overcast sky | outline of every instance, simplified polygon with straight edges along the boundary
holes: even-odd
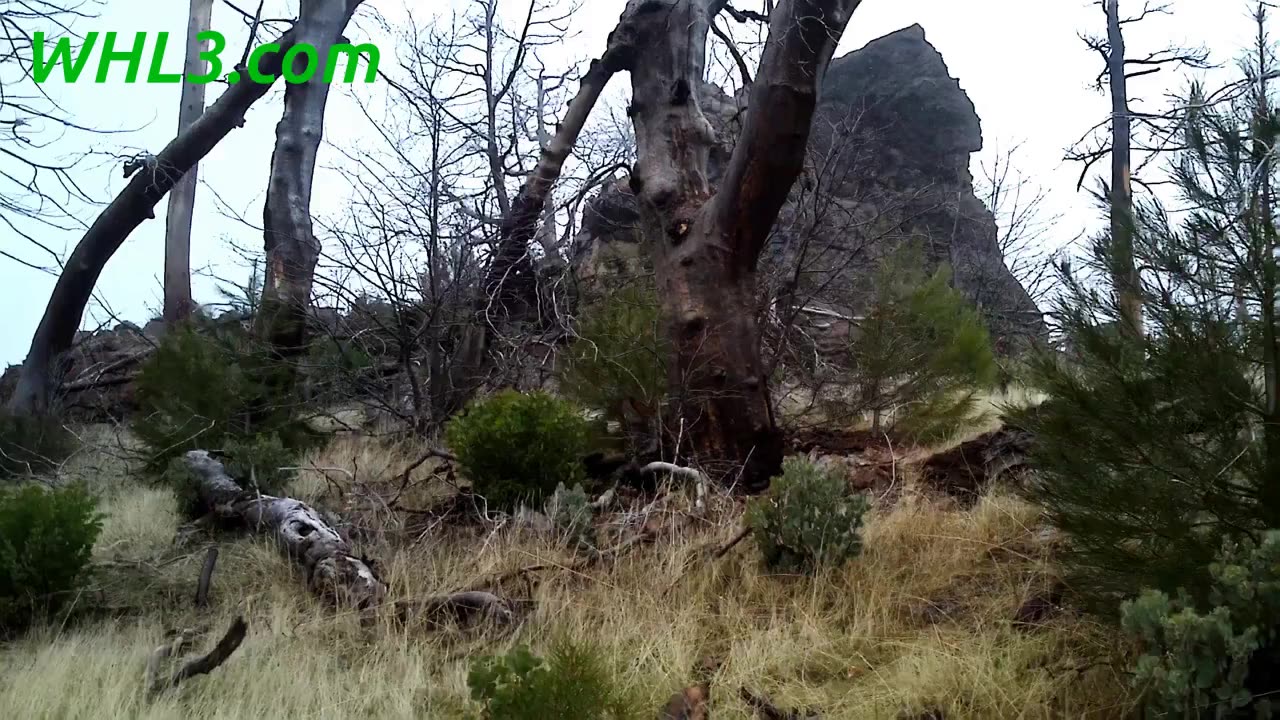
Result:
[[[850,22],[837,55],[853,51],[875,38],[918,22],[974,102],[982,121],[986,149],[974,157],[974,168],[1000,150],[1020,142],[1019,168],[1049,190],[1049,211],[1065,214],[1047,242],[1058,246],[1097,224],[1097,214],[1087,193],[1074,190],[1079,168],[1063,162],[1064,150],[1108,113],[1107,98],[1091,88],[1100,60],[1079,41],[1077,33],[1100,31],[1102,15],[1088,0],[865,0]],[[242,280],[227,240],[260,247],[261,235],[219,212],[222,203],[258,224],[282,92],[279,85],[250,111],[246,127],[233,131],[200,165],[192,253],[195,270],[211,267]],[[122,67],[103,85],[82,80],[73,86],[46,87],[80,123],[128,133],[66,140],[58,149],[69,156],[89,148],[123,157],[142,148],[157,153],[176,132],[179,86],[124,82]],[[101,302],[122,319],[142,323],[160,312],[165,202],[161,201],[156,218],[139,228],[106,267],[84,325],[94,327],[106,318]],[[1206,45],[1216,61],[1232,61],[1251,34],[1246,0],[1173,0],[1174,16],[1136,25],[1126,39],[1132,56],[1170,44]],[[4,308],[0,363],[20,363],[53,286],[54,278],[0,258],[0,308]],[[186,34],[187,0],[103,0],[97,19],[78,22],[76,31],[169,32],[178,44]],[[585,58],[599,53],[626,0],[590,0],[573,18],[579,33],[564,57]],[[368,129],[348,93],[377,94],[378,85],[347,87],[333,93],[326,122],[325,143],[351,148]],[[98,159],[82,165],[75,177],[94,198],[107,202],[125,183],[119,160]],[[419,25],[449,5],[441,0],[365,0],[394,23],[411,13]],[[313,210],[318,215],[340,209],[346,190],[333,171],[318,172]],[[245,36],[235,11],[218,0],[213,25],[229,37],[228,65],[233,63]],[[1132,92],[1154,102],[1171,87],[1161,74],[1136,81]],[[55,249],[69,254],[80,233],[41,230],[38,237]],[[197,302],[216,302],[213,280],[197,276],[193,282]],[[0,225],[0,249],[28,251],[29,246],[9,229]],[[163,66],[168,73],[181,71],[181,52],[169,52]],[[381,65],[390,70],[395,64],[396,47],[383,44]],[[298,0],[274,0],[280,15],[290,15]],[[335,148],[322,149],[321,167],[339,162]],[[356,41],[368,38],[369,23],[347,33]],[[98,210],[85,207],[82,220],[89,224]],[[524,0],[504,0],[514,11],[526,6]],[[213,101],[221,86],[210,85],[208,103]],[[1122,6],[1137,10],[1138,0],[1122,0]],[[759,4],[756,0],[737,0],[741,8]]]

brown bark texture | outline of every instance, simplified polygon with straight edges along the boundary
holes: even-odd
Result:
[[[197,493],[202,505],[222,520],[249,527],[273,536],[282,551],[305,571],[308,588],[315,594],[339,607],[371,611],[381,605],[389,589],[366,560],[356,555],[337,530],[328,524],[317,510],[296,499],[261,495],[243,490],[226,472],[223,464],[202,449],[185,454],[184,462],[194,479]]]
[[[269,90],[272,83],[259,83],[247,79],[230,87],[190,127],[183,131],[158,154],[150,165],[135,172],[128,184],[98,217],[74,249],[56,283],[21,369],[15,391],[8,403],[8,409],[19,414],[32,415],[49,411],[60,373],[55,365],[63,354],[70,349],[95,285],[106,263],[136,228],[144,221],[155,217],[154,208],[184,174],[203,158],[232,130],[243,125],[246,111]],[[299,40],[298,30],[292,29],[279,38],[280,51],[264,54],[259,64],[260,72],[272,78],[280,76],[282,56]]]
[[[190,276],[190,250],[194,205],[197,186],[198,164],[194,164],[178,182],[170,194],[166,220],[163,318],[171,323],[186,319],[194,309]],[[213,0],[191,0],[184,72],[186,76],[204,74],[208,65],[199,58],[204,44],[197,40],[197,35],[211,27]],[[181,94],[178,133],[183,132],[199,118],[205,109],[205,84],[184,81]]]
[[[652,252],[668,331],[676,349],[669,382],[679,404],[680,433],[690,442],[693,462],[729,483],[751,490],[763,489],[779,468],[784,450],[782,434],[774,418],[755,307],[757,261],[782,206],[802,168],[817,97],[825,72],[858,0],[791,0],[778,4],[771,16],[768,42],[751,89],[744,128],[719,189],[713,193],[708,182],[707,164],[713,136],[694,91],[704,79],[703,55],[710,21],[706,0],[636,0],[627,7],[643,50],[634,54],[632,116],[637,140],[638,161],[630,183],[640,202],[645,240]]]
[[[311,198],[317,154],[322,139],[324,115],[329,92],[323,66],[306,82],[287,84],[283,116],[277,127],[275,148],[272,155],[264,213],[264,243],[267,267],[259,313],[255,319],[258,335],[269,343],[278,357],[287,360],[304,351],[306,336],[306,315],[321,244],[314,234],[311,213]],[[330,52],[362,0],[303,0],[295,27],[296,43],[313,46],[321,64],[335,61]],[[295,59],[295,70],[303,70],[308,59],[300,53]]]

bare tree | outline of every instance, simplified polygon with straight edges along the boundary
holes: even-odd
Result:
[[[129,183],[96,219],[74,249],[57,281],[18,376],[17,385],[7,407],[18,414],[34,414],[48,411],[61,373],[56,363],[70,348],[96,282],[107,261],[141,223],[154,217],[154,206],[171,190],[179,178],[215,147],[232,130],[243,125],[248,108],[265,95],[281,72],[282,56],[300,40],[301,28],[290,29],[276,40],[280,50],[263,54],[259,61],[259,73],[272,79],[270,83],[254,81],[241,62],[237,70],[250,80],[231,85],[187,130],[181,133],[157,155],[144,155],[127,164],[125,172],[133,174]]]
[[[997,242],[1005,265],[1038,306],[1043,307],[1054,287],[1055,278],[1053,259],[1063,246],[1053,246],[1049,236],[1061,218],[1060,214],[1045,215],[1046,188],[1037,184],[1018,168],[1016,160],[1021,146],[1015,145],[1005,150],[997,150],[990,162],[980,162],[975,192],[995,216],[998,229]]]
[[[1157,73],[1167,67],[1207,68],[1207,52],[1171,47],[1142,57],[1127,56],[1123,27],[1155,15],[1170,13],[1170,5],[1145,2],[1140,13],[1132,17],[1122,17],[1118,0],[1096,0],[1106,19],[1106,37],[1082,36],[1087,45],[1101,55],[1104,65],[1096,80],[1099,90],[1106,83],[1110,97],[1109,140],[1093,143],[1092,147],[1074,149],[1067,158],[1083,161],[1082,181],[1092,164],[1105,155],[1111,159],[1111,179],[1103,188],[1110,210],[1110,227],[1112,251],[1110,275],[1121,308],[1124,330],[1140,337],[1143,333],[1142,306],[1142,280],[1134,256],[1133,140],[1134,124],[1136,119],[1150,138],[1142,148],[1154,155],[1173,149],[1176,136],[1176,113],[1135,113],[1130,106],[1128,80]]]
[[[42,74],[57,43],[67,42],[74,53],[79,46],[79,39],[72,27],[79,20],[92,19],[97,0],[0,0],[0,84],[4,91],[0,96],[0,220],[22,243],[6,244],[0,251],[0,256],[29,268],[53,274],[62,266],[63,255],[43,238],[45,231],[72,232],[84,227],[75,214],[80,205],[93,205],[94,199],[76,183],[73,173],[87,155],[77,154],[67,161],[66,140],[83,134],[102,132],[76,122],[68,111],[46,93]],[[40,68],[36,64],[37,32],[44,34]],[[55,156],[49,151],[56,145],[60,152]]]
[[[322,139],[324,117],[330,86],[323,72],[316,72],[305,82],[286,85],[283,116],[277,127],[277,141],[272,155],[264,213],[265,280],[259,312],[254,320],[257,334],[269,344],[281,360],[294,361],[306,348],[306,320],[320,244],[314,234],[311,213],[311,199],[317,153]],[[340,37],[362,0],[303,0],[294,29],[296,43],[311,46],[323,64],[337,61],[330,50]],[[294,57],[301,70],[309,60],[304,53]]]
[[[193,308],[190,274],[190,245],[198,167],[196,163],[177,183],[170,195],[166,221],[163,317],[170,322],[179,321],[189,316]],[[184,71],[185,78],[205,74],[205,63],[199,56],[205,44],[197,40],[197,36],[211,27],[213,0],[191,0],[187,38],[187,53]],[[183,82],[177,131],[182,132],[198,119],[205,110],[205,83]]]

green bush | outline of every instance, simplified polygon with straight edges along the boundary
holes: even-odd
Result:
[[[1247,542],[1226,544],[1217,562],[1210,565],[1209,603],[1203,607],[1182,589],[1175,600],[1160,590],[1147,590],[1139,598],[1122,603],[1122,626],[1142,644],[1142,653],[1137,662],[1134,682],[1144,690],[1149,717],[1271,718],[1274,693],[1280,690],[1280,643],[1276,642],[1280,624],[1280,531],[1269,531],[1260,545]]]
[[[601,412],[606,420],[618,422],[632,441],[638,443],[654,436],[657,430],[659,411],[667,390],[667,360],[670,355],[669,343],[660,322],[660,310],[655,291],[651,284],[635,282],[585,302],[579,314],[575,341],[561,357],[558,377],[562,394],[584,407]]]
[[[819,467],[801,457],[793,456],[783,461],[783,475],[772,480],[768,494],[749,503],[746,518],[767,565],[774,569],[808,571],[839,565],[856,557],[862,550],[861,525],[869,504],[864,496],[851,492],[846,480],[836,471]]]
[[[494,720],[545,720],[551,718],[572,718],[576,720],[617,720],[640,716],[630,709],[630,703],[618,689],[601,653],[592,646],[564,640],[555,642],[546,659],[534,655],[526,646],[519,646],[504,655],[479,658],[473,661],[468,677],[468,684],[473,699],[484,706],[486,719]]]
[[[883,416],[893,411],[893,429],[900,435],[917,442],[932,442],[950,437],[963,425],[973,423],[979,391],[996,387],[998,370],[988,331],[978,312],[963,294],[949,286],[949,269],[944,266],[932,275],[924,274],[925,261],[918,245],[906,244],[883,262],[875,279],[875,296],[847,345],[847,358],[859,385],[861,409],[872,412],[874,431],[879,432]]]
[[[154,474],[168,478],[171,461],[194,449],[206,449],[227,456],[229,472],[244,484],[250,479],[250,467],[262,493],[273,494],[281,490],[289,477],[275,469],[296,464],[296,457],[320,438],[295,416],[299,396],[284,378],[288,370],[242,329],[225,327],[188,325],[171,329],[140,372],[136,385],[140,416],[133,429],[149,450],[147,469]]]
[[[535,508],[562,483],[570,487],[584,478],[582,460],[590,448],[589,425],[572,403],[540,392],[526,394],[508,390],[472,402],[464,413],[450,422],[446,429],[446,439],[472,483],[474,492],[484,498],[491,507],[510,510],[522,503],[532,503]]]
[[[19,415],[0,410],[0,480],[46,472],[57,467],[74,452],[77,438],[54,417]]]
[[[23,627],[41,615],[61,608],[78,587],[101,529],[101,516],[95,511],[95,499],[81,488],[74,486],[52,490],[36,485],[25,485],[20,487],[0,488],[0,628],[11,630]]]

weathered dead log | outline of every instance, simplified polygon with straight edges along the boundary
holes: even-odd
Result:
[[[273,536],[285,554],[305,570],[308,589],[337,606],[372,611],[382,604],[388,589],[368,560],[354,555],[350,546],[337,530],[330,526],[314,508],[296,499],[260,495],[245,491],[227,474],[223,465],[203,450],[187,452],[183,460],[195,479],[197,495],[204,507],[223,520],[246,526]]]
[[[92,292],[105,265],[133,231],[144,221],[155,217],[154,208],[187,172],[235,128],[243,126],[247,110],[266,94],[282,70],[282,57],[300,40],[296,27],[278,38],[279,51],[264,53],[258,64],[260,74],[271,78],[271,82],[256,82],[243,67],[235,68],[245,80],[232,85],[193,123],[181,132],[157,155],[149,158],[126,186],[97,218],[74,249],[56,283],[19,374],[15,390],[8,402],[8,410],[25,415],[41,414],[49,409],[60,373],[55,365],[71,346]]]

